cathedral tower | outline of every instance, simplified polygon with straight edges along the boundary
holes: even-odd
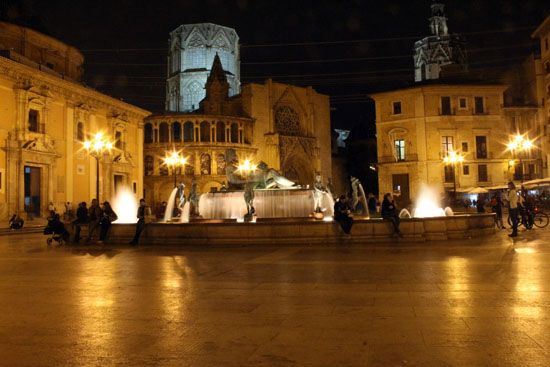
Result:
[[[200,101],[206,96],[205,87],[217,54],[219,58],[220,70],[225,75],[229,88],[229,97],[240,93],[240,69],[239,38],[235,30],[233,29],[210,23],[182,25],[170,33],[167,77],[166,110],[173,112],[190,112],[198,109]]]
[[[439,79],[443,68],[449,68],[449,65],[455,65],[461,72],[466,70],[466,55],[464,45],[464,40],[459,35],[449,34],[444,4],[434,0],[431,5],[431,16],[429,20],[431,35],[415,42],[414,47],[415,81],[418,82],[429,80]]]

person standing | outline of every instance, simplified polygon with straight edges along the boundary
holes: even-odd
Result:
[[[377,200],[373,193],[369,193],[368,195],[368,199],[367,204],[370,217],[371,216],[375,215],[377,211]]]
[[[88,211],[89,229],[86,244],[90,243],[95,232],[99,230],[99,225],[101,217],[101,209],[99,205],[98,199],[93,199],[90,207]]]
[[[88,211],[87,207],[86,202],[81,202],[78,207],[77,210],[76,214],[77,218],[76,219],[73,223],[75,230],[74,242],[78,244],[80,240],[81,226],[87,224],[88,222]]]
[[[50,202],[48,206],[48,210],[51,218],[53,218],[54,217],[56,213],[56,209],[53,203],[54,202]]]
[[[518,196],[515,185],[511,180],[508,184],[508,196],[509,214],[512,224],[512,233],[508,237],[517,237],[518,233]]]
[[[391,194],[387,192],[384,196],[382,204],[381,213],[382,218],[390,221],[392,224],[394,230],[394,234],[400,237],[402,237],[399,227],[400,223],[400,220],[398,215],[396,206]]]
[[[111,226],[112,222],[117,220],[118,218],[117,214],[114,211],[108,201],[104,201],[103,205],[100,222],[100,230],[99,243],[103,243],[107,239],[107,235]]]
[[[502,209],[503,203],[501,198],[499,194],[495,194],[491,200],[490,203],[492,211],[495,215],[495,222],[498,228],[501,229],[505,229],[503,222],[502,215]]]
[[[140,203],[137,212],[137,216],[138,220],[136,226],[136,231],[133,239],[128,243],[133,246],[137,246],[142,232],[144,229],[146,224],[145,220],[147,215],[148,215],[147,211],[147,207],[144,198],[140,199]]]
[[[353,218],[349,216],[351,211],[345,195],[341,195],[334,205],[334,220],[339,223],[342,229],[346,235],[350,235],[351,230],[353,223]]]

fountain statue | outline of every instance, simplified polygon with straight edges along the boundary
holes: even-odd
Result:
[[[245,204],[246,202],[247,213],[245,217],[245,221],[251,221],[255,211],[253,204],[254,200],[254,182],[250,181],[252,182],[247,182],[245,185],[244,196]]]
[[[182,210],[184,206],[186,201],[185,194],[185,185],[182,181],[177,187],[177,191],[178,203],[177,208],[180,212]]]
[[[241,177],[238,172],[238,160],[237,155],[234,149],[227,149],[225,152],[225,159],[226,165],[225,169],[228,185],[228,190],[236,190],[243,189],[246,182]]]
[[[351,180],[352,196],[352,204],[351,202],[352,211],[356,211],[359,202],[360,200],[363,208],[361,214],[368,216],[368,208],[365,193],[361,184],[358,178],[351,176],[350,182]]]
[[[258,169],[253,178],[256,184],[254,188],[265,189],[272,189],[276,188],[281,189],[291,189],[300,188],[294,182],[286,178],[280,174],[275,169],[269,168],[265,162],[261,161],[257,167]]]
[[[323,195],[330,193],[327,189],[323,184],[322,180],[322,176],[320,174],[316,174],[315,179],[314,185],[313,186],[314,190],[313,194],[314,202],[314,211],[317,213],[322,213],[322,203]]]
[[[190,215],[194,217],[200,217],[199,208],[199,204],[200,194],[198,191],[197,184],[195,180],[193,179],[191,186],[191,190],[188,199],[189,204],[190,202]]]

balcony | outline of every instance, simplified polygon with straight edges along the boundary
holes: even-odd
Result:
[[[418,155],[416,154],[406,154],[404,160],[396,160],[396,156],[385,156],[379,157],[378,162],[379,163],[399,163],[414,162],[418,161]]]

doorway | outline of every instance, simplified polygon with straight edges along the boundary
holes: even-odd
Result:
[[[407,207],[411,202],[410,197],[409,178],[409,174],[393,174],[392,177],[392,184],[393,192],[396,197],[395,199],[398,204],[398,207],[403,208]]]
[[[24,169],[24,199],[25,211],[30,214],[34,216],[40,216],[41,212],[41,198],[40,194],[41,184],[40,180],[41,174],[41,169],[37,167],[25,166]]]

